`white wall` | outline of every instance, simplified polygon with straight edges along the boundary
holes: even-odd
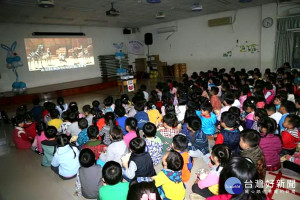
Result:
[[[227,67],[225,68],[235,67],[238,69],[243,67],[249,69],[263,66],[263,68],[269,67],[273,67],[273,63],[275,34],[275,30],[276,24],[267,30],[263,30],[262,25],[262,19],[267,16],[272,17],[276,22],[276,4],[268,4],[263,6],[241,9],[237,11],[231,11],[196,17],[187,19],[143,27],[141,29],[141,33],[139,37],[143,38],[144,33],[149,32],[153,32],[153,44],[150,48],[150,54],[160,54],[160,61],[166,61],[170,64],[181,62],[187,63],[188,73],[195,71],[207,70],[216,67]],[[229,25],[213,27],[208,27],[208,20],[211,19],[230,16],[234,17],[236,13],[236,20],[233,25]],[[246,41],[258,44],[260,48],[263,52],[247,53],[241,53],[239,48],[235,48],[236,45],[244,43]],[[178,26],[178,31],[173,34],[168,40],[166,39],[170,33],[159,34],[155,33],[157,28],[172,26]],[[223,53],[233,49],[232,53],[232,57],[227,58],[223,57]]]
[[[98,56],[103,55],[114,54],[116,50],[112,43],[117,42],[125,42],[130,36],[124,36],[121,28],[84,27],[74,26],[44,25],[14,24],[0,23],[0,43],[11,45],[13,41],[17,41],[17,47],[16,52],[20,55],[24,65],[22,68],[18,68],[18,72],[20,76],[20,80],[25,82],[28,88],[36,87],[46,85],[66,82],[91,78],[100,77],[101,74],[99,66]],[[41,72],[34,71],[29,73],[26,57],[24,42],[24,38],[32,37],[32,32],[48,32],[84,32],[87,37],[91,37],[93,41],[95,64],[94,66],[89,66],[85,68],[65,70],[61,71]],[[0,48],[0,72],[2,76],[0,80],[0,92],[10,91],[12,83],[15,81],[15,76],[12,71],[6,68],[6,51]]]

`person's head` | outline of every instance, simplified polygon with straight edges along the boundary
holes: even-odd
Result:
[[[196,111],[193,109],[187,109],[185,113],[184,120],[184,122],[187,122],[187,119],[190,117],[197,117]]]
[[[258,179],[258,175],[257,170],[255,165],[250,159],[241,157],[234,157],[229,160],[229,161],[225,166],[223,169],[220,174],[219,183],[219,194],[226,194],[228,193],[225,188],[225,183],[228,178],[235,177],[240,180],[242,184],[243,192],[239,194],[234,194],[232,195],[232,199],[241,199],[246,200],[250,199],[261,200],[266,200],[266,196],[263,192],[263,188],[258,188],[257,189],[256,184],[250,184],[250,186],[246,186],[246,183],[250,181],[254,183],[259,180]],[[248,192],[246,192],[245,188],[247,188]],[[259,192],[256,191],[259,190]]]
[[[201,109],[201,113],[205,116],[211,115],[209,114],[212,112],[213,108],[211,104],[207,99],[206,102],[205,100],[203,104],[202,102]]]
[[[195,132],[201,129],[202,124],[200,119],[198,118],[200,117],[189,117],[187,120],[187,127],[190,131]]]
[[[45,131],[45,135],[48,139],[52,139],[56,137],[57,133],[57,131],[56,127],[52,126],[48,126]]]
[[[129,96],[127,94],[123,94],[122,96],[121,94],[121,98],[122,104],[126,104],[125,105],[129,103]]]
[[[69,110],[65,111],[61,114],[61,116],[62,120],[67,121],[69,121],[69,112],[70,114]]]
[[[63,134],[59,135],[56,137],[56,142],[58,147],[63,147],[67,145],[69,145],[69,137],[67,135]]]
[[[257,102],[264,102],[265,100],[265,99],[264,95],[262,91],[256,91],[254,94],[255,97]]]
[[[60,114],[58,110],[57,109],[53,109],[50,111],[50,115],[51,119],[54,119],[59,118]]]
[[[90,114],[91,114],[91,106],[89,105],[84,105],[82,109],[85,116],[86,114],[86,116]]]
[[[211,95],[217,95],[219,92],[219,88],[215,86],[211,87],[211,90],[210,91]]]
[[[64,105],[64,98],[62,97],[58,97],[57,100],[57,105],[61,106]]]
[[[283,102],[280,106],[279,111],[281,114],[291,113],[291,114],[295,112],[296,110],[295,104],[291,101],[287,101]]]
[[[119,117],[123,117],[126,113],[125,108],[122,106],[117,106],[114,110],[114,111],[118,118]]]
[[[176,127],[177,123],[177,118],[175,114],[173,113],[166,113],[166,114],[163,118],[163,122],[165,127],[172,127],[172,128]]]
[[[106,112],[104,116],[105,122],[105,124],[108,125],[112,125],[115,119],[115,116],[113,112],[107,112],[107,114]]]
[[[134,106],[134,108],[138,111],[144,111],[145,107],[145,100],[138,100]]]
[[[233,104],[235,99],[233,94],[229,93],[228,92],[225,96],[224,100],[224,104],[227,105],[232,105]]]
[[[114,161],[109,161],[107,162],[106,162],[102,169],[102,174],[103,180],[106,184],[111,185],[115,185],[120,182],[121,182],[123,178],[122,175],[122,169],[120,164]]]
[[[89,138],[90,139],[96,139],[98,135],[99,131],[97,126],[89,126],[87,130],[87,135]]]
[[[71,123],[78,121],[78,114],[75,112],[70,112],[68,118]]]
[[[134,117],[130,117],[126,119],[125,122],[125,127],[127,131],[132,131],[130,130],[136,131],[137,127],[137,121]]]
[[[138,183],[137,181],[133,181],[130,183],[129,192],[128,190],[127,200],[161,200],[160,196],[154,182],[142,182]]]
[[[40,98],[38,97],[34,98],[32,101],[33,105],[38,106],[40,103]]]
[[[243,87],[242,85],[240,89],[241,91],[241,96],[247,95],[250,91],[249,86],[250,85],[243,85]]]
[[[143,132],[146,137],[155,137],[157,129],[155,125],[153,123],[149,122],[148,122],[144,124],[143,128]]]
[[[79,113],[78,112],[78,107],[76,102],[70,102],[68,107],[71,112]]]
[[[162,163],[164,167],[164,169],[169,169],[173,171],[180,171],[182,169],[183,165],[183,159],[181,155],[176,151],[172,150],[168,152],[162,157]]]
[[[42,122],[37,122],[36,125],[36,130],[38,135],[40,136],[42,132],[46,130],[46,124],[45,123],[41,121]]]
[[[288,95],[286,91],[281,91],[283,90],[279,91],[276,95],[274,99],[274,104],[276,105],[280,105],[284,102],[287,101]]]
[[[151,101],[147,101],[149,102],[146,102],[146,106],[147,110],[156,109],[155,103]]]
[[[283,123],[283,126],[288,129],[293,129],[300,126],[300,118],[299,116],[294,114],[289,114],[291,115],[288,115],[285,119]]]
[[[260,135],[256,130],[248,129],[244,129],[240,134],[240,145],[241,149],[245,150],[246,149],[252,148],[258,146],[260,141]]]
[[[266,104],[265,107],[264,107],[267,112],[268,116],[269,116],[275,113],[276,111],[276,106],[273,104]]]
[[[219,165],[223,167],[229,162],[231,155],[231,149],[226,145],[222,144],[218,144],[213,146],[211,154],[211,159],[213,162],[215,164],[219,166]]]
[[[147,89],[146,85],[144,84],[143,83],[140,87],[141,91],[146,91]]]
[[[26,112],[24,116],[24,118],[27,123],[30,122],[34,121],[34,120],[33,116],[31,112]]]
[[[228,111],[231,112],[235,117],[236,115],[237,121],[240,117],[241,112],[240,109],[234,106],[230,107]]]
[[[259,121],[261,119],[268,117],[267,111],[264,109],[259,108],[255,110],[254,117],[255,115],[254,119],[255,121]]]
[[[275,132],[277,125],[276,121],[273,119],[268,117],[264,117],[266,118],[263,118],[259,120],[259,124],[260,132],[266,135],[266,134],[271,133],[271,134],[275,133]]]
[[[188,141],[186,137],[186,136],[179,134],[173,137],[173,139],[172,144],[175,151],[185,151],[187,149],[188,145]]]
[[[187,101],[186,97],[184,96],[180,96],[178,99],[178,105],[182,105],[180,106],[186,105]]]
[[[106,97],[103,101],[103,104],[107,107],[111,106],[113,103],[113,97],[111,96]]]
[[[251,113],[255,111],[256,105],[256,99],[253,97],[249,97],[244,101],[243,106],[243,110],[247,112],[247,113]]]
[[[110,131],[110,136],[112,140],[117,141],[121,141],[123,138],[123,132],[121,127],[119,126],[113,126]]]
[[[146,144],[145,140],[142,138],[137,137],[133,139],[132,139],[129,144],[130,149],[133,153],[138,154],[144,153],[145,152]]]
[[[229,111],[226,111],[221,114],[221,121],[220,125],[224,128],[237,128],[239,125],[239,118],[237,118],[234,114]]]
[[[92,103],[93,108],[99,108],[100,102],[98,100],[94,100]]]
[[[95,156],[94,152],[90,149],[88,148],[84,148],[86,149],[82,149],[79,155],[79,161],[81,166],[85,168],[88,168],[92,166],[96,163]]]
[[[82,130],[87,128],[88,127],[88,123],[87,119],[83,118],[79,119],[78,123],[78,127]]]
[[[15,126],[20,127],[24,127],[24,117],[20,115],[18,115],[16,116],[14,122],[15,120]]]

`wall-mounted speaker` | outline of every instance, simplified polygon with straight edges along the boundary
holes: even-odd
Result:
[[[123,32],[124,35],[131,34],[131,30],[127,28],[125,28],[124,27]]]
[[[145,33],[144,37],[144,41],[146,45],[152,45],[153,43],[153,37],[152,33]]]

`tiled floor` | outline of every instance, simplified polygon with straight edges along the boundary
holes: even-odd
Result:
[[[0,200],[15,200],[19,199],[28,200],[36,200],[41,199],[46,200],[50,200],[54,199],[59,200],[83,199],[73,195],[75,190],[75,180],[63,181],[48,168],[42,167],[40,166],[41,160],[41,156],[32,152],[31,150],[23,151],[19,151],[8,145],[11,141],[11,135],[13,128],[11,125],[4,124],[2,120],[0,120]],[[101,102],[106,96],[111,95],[116,98],[120,95],[116,87],[109,89],[86,94],[84,96],[80,95],[65,98],[65,102],[75,101],[79,104],[79,108],[86,104],[90,104],[93,100],[97,99]],[[194,159],[194,166],[192,170],[192,177],[190,181],[187,185],[187,192],[186,199],[189,199],[189,195],[191,192],[191,187],[195,179],[195,172],[200,168],[204,168],[206,167],[202,160],[198,159]],[[289,200],[300,199],[296,196],[291,194],[281,194],[277,190],[278,194],[274,194],[273,199],[278,200],[282,199]],[[154,88],[157,81],[155,80],[145,80],[143,81],[138,81],[138,88],[141,83],[146,84],[149,90]],[[7,109],[9,116],[13,116],[14,106]],[[296,183],[296,190],[300,193],[300,185]],[[268,174],[266,180],[274,179],[274,177]],[[161,165],[155,168],[157,172],[161,169]],[[4,140],[8,144],[1,145]],[[27,108],[32,108],[29,104]],[[296,179],[300,180],[299,175]]]

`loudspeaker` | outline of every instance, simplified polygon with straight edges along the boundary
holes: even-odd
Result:
[[[145,33],[144,37],[144,41],[146,45],[152,45],[153,43],[153,38],[152,33]]]
[[[126,35],[127,34],[131,34],[131,30],[126,28],[123,29],[123,34]]]

